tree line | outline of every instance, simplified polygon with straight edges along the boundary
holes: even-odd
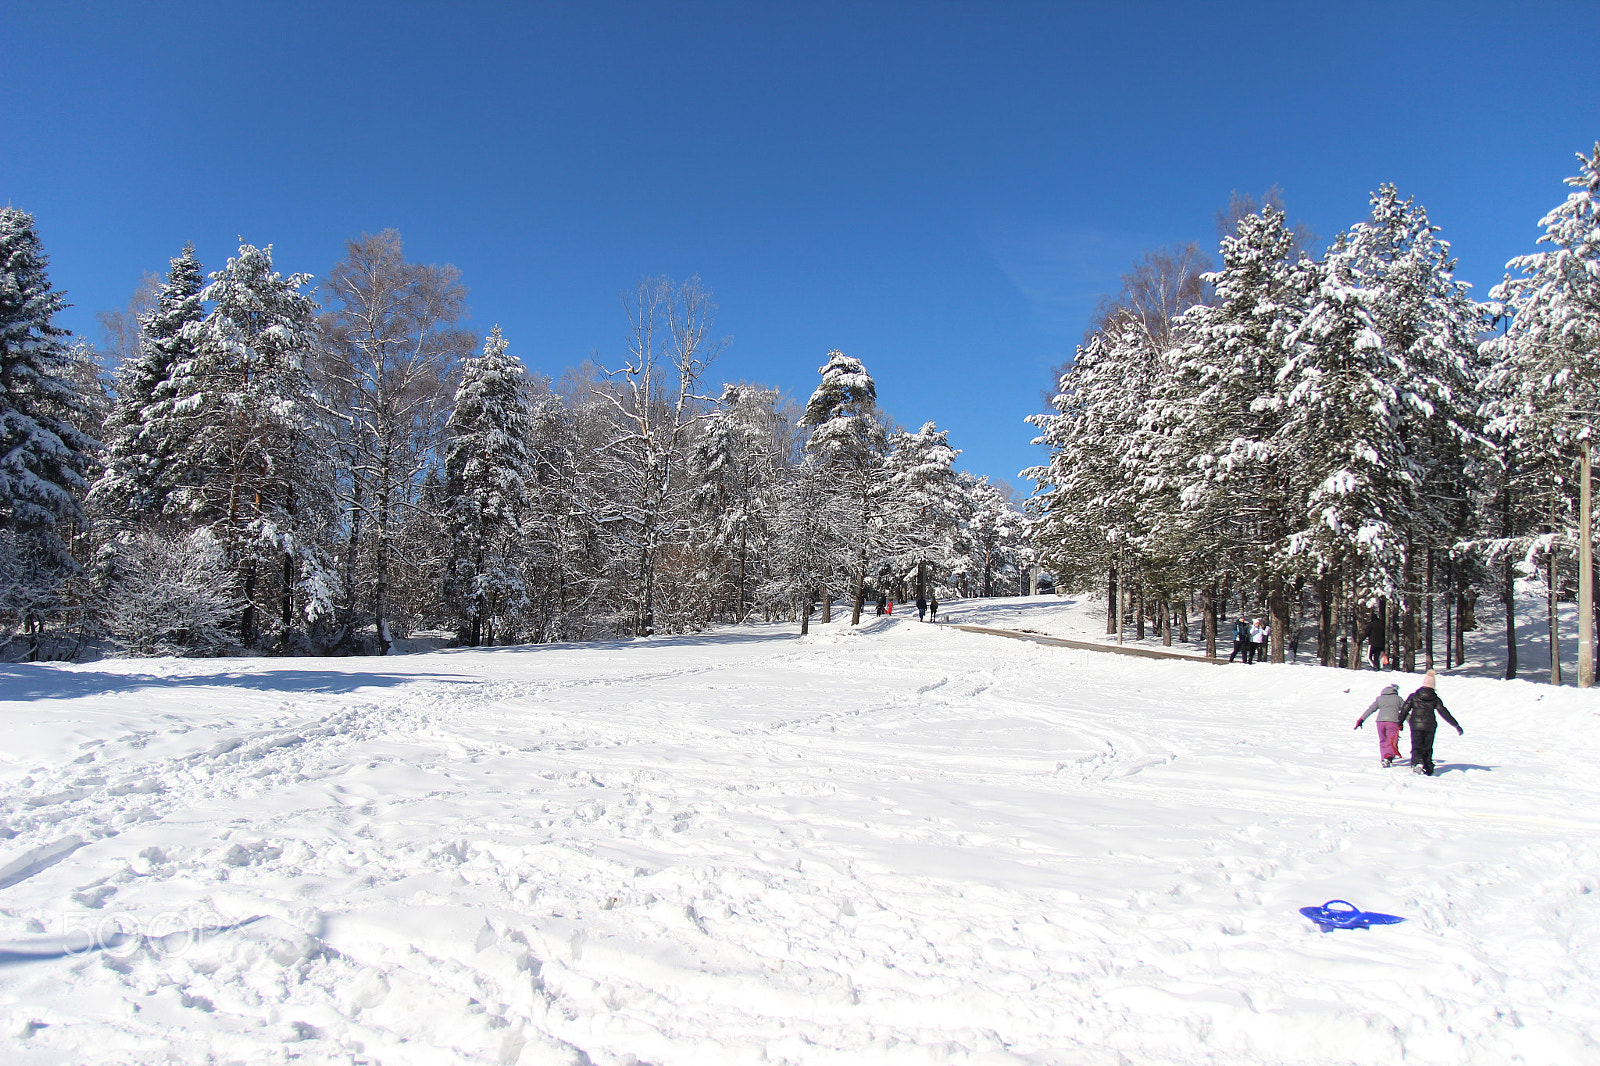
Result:
[[[1600,149],[1599,144],[1567,181],[1571,194],[1540,221],[1539,251],[1510,261],[1505,279],[1480,303],[1454,275],[1456,263],[1422,206],[1385,184],[1370,197],[1371,213],[1314,257],[1275,199],[1233,206],[1214,271],[1193,247],[1152,253],[1136,266],[1062,374],[1049,411],[1029,418],[1052,453],[1048,463],[1025,473],[1039,484],[1032,507],[1040,562],[1077,587],[1106,590],[1109,623],[1187,625],[1193,609],[1208,653],[1215,655],[1218,630],[1240,612],[1271,618],[1271,660],[1297,655],[1303,633],[1321,664],[1359,667],[1364,643],[1381,633],[1381,651],[1403,670],[1460,664],[1480,592],[1499,600],[1505,620],[1507,677],[1517,676],[1514,580],[1536,575],[1545,579],[1552,639],[1558,601],[1572,598],[1578,537],[1578,451],[1593,433],[1600,373]],[[1551,675],[1561,676],[1553,639]]]
[[[109,647],[127,654],[388,653],[398,638],[443,629],[464,645],[563,641],[695,631],[720,622],[808,617],[846,594],[857,622],[866,596],[922,591],[988,595],[1021,592],[1031,560],[1026,521],[1003,487],[956,469],[947,436],[930,422],[915,432],[897,428],[877,406],[875,383],[860,361],[831,351],[815,394],[803,410],[771,388],[737,383],[706,394],[708,368],[727,342],[714,334],[715,307],[702,283],[647,279],[623,296],[629,345],[612,368],[589,361],[554,381],[528,373],[497,326],[482,341],[464,327],[466,290],[455,268],[410,263],[394,230],[351,240],[318,294],[309,275],[278,272],[269,247],[248,245],[209,275],[188,246],[125,312],[101,317],[119,359],[109,374],[53,320],[62,308],[32,216],[8,207],[0,213],[0,614],[7,656],[63,657]]]

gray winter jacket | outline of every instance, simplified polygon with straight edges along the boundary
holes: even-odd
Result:
[[[1395,683],[1385,686],[1356,724],[1359,728],[1374,712],[1378,712],[1378,722],[1399,722],[1403,703]]]

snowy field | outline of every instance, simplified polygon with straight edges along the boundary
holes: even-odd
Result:
[[[1600,1062],[1600,695],[1520,681],[1445,676],[1439,691],[1467,732],[1440,731],[1438,778],[1379,768],[1373,729],[1350,728],[1381,685],[1378,676],[1291,665],[1220,666],[1045,647],[894,618],[861,627],[755,627],[687,638],[354,659],[135,661],[0,668],[0,1060],[10,1063],[272,1062],[714,1064],[1535,1064]],[[1047,598],[949,604],[952,620],[1021,628],[1078,611],[1087,632],[1094,607]],[[1409,919],[1390,927],[1322,934],[1296,911],[1335,897]]]

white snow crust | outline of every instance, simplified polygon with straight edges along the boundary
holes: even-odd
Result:
[[[1221,666],[1048,647],[919,623],[913,614],[848,626],[758,626],[628,642],[435,652],[382,659],[131,660],[0,668],[0,1061],[11,1063],[334,1062],[715,1066],[719,1064],[1484,1064],[1600,1062],[1600,698],[1592,691],[1446,674],[1438,690],[1467,732],[1440,729],[1437,778],[1379,767],[1374,730],[1351,727],[1384,682],[1421,679],[1288,665]],[[1042,597],[941,605],[941,617],[995,626],[1094,629],[1096,604]],[[1371,930],[1319,932],[1296,908],[1337,898],[1408,920]]]

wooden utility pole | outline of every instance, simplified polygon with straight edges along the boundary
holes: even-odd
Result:
[[[1594,605],[1593,554],[1591,516],[1591,441],[1586,437],[1581,443],[1580,500],[1579,517],[1579,589],[1578,593],[1579,635],[1578,683],[1581,688],[1593,687],[1595,673],[1594,650]]]

